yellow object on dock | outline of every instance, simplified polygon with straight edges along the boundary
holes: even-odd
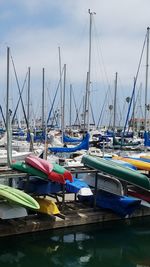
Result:
[[[114,156],[116,157],[113,157],[113,159],[116,159],[124,161],[129,163],[135,166],[136,168],[137,166],[137,169],[141,170],[150,171],[150,163],[142,161],[142,159],[141,161],[139,157],[139,160],[132,158],[134,159],[130,158],[122,157],[118,156]]]
[[[41,208],[37,211],[43,213],[44,213],[48,215],[53,215],[51,214],[55,215],[60,213],[60,212],[57,206],[54,201],[50,200],[46,198],[43,198],[37,197],[35,198],[38,203],[39,203],[40,207]]]

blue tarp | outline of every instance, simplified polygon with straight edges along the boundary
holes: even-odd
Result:
[[[98,193],[96,197],[96,206],[102,208],[111,210],[121,217],[124,217],[133,213],[136,209],[140,207],[141,201],[132,197],[126,196],[120,196],[112,194],[107,192],[102,191]],[[85,198],[86,202],[89,198],[89,202],[92,206],[94,203],[94,196],[89,196],[91,197],[86,196],[86,197],[78,195],[78,197],[80,201],[84,201]]]
[[[46,195],[54,193],[56,193],[62,190],[61,184],[54,182],[41,180],[38,178],[30,178],[29,181],[20,180],[18,188],[22,190],[26,189],[24,190],[29,193],[33,193],[37,195]]]
[[[87,183],[76,178],[73,178],[73,182],[71,182],[68,180],[66,180],[66,191],[70,193],[78,193],[78,191],[82,188],[89,188],[88,184]]]
[[[63,136],[63,142],[66,143],[78,143],[83,141],[83,138],[77,139],[79,138],[74,138],[64,135]]]
[[[66,153],[73,152],[83,149],[88,150],[89,148],[89,138],[90,136],[88,132],[82,142],[78,145],[74,147],[69,148],[67,147],[49,147],[48,149],[52,152],[56,153],[60,153],[61,151],[61,153],[68,152]]]

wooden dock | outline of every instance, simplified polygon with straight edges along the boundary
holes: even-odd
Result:
[[[91,224],[98,223],[103,223],[113,221],[125,220],[129,221],[135,218],[141,218],[145,216],[150,216],[150,208],[142,206],[138,209],[131,215],[125,218],[121,218],[112,212],[107,211],[99,208],[94,207],[90,207],[83,203],[77,201],[74,194],[65,194],[64,196],[62,191],[62,202],[60,202],[61,206],[61,213],[57,215],[46,215],[38,213],[30,213],[27,217],[23,218],[4,220],[0,219],[0,237],[3,237],[23,234],[36,232],[55,229],[75,226]],[[26,177],[28,174],[24,174],[10,170],[3,170],[3,172],[0,172],[0,179],[5,177],[11,179],[15,179],[18,177]],[[91,171],[91,170],[84,169],[80,172]],[[73,173],[76,173],[75,169]]]
[[[113,221],[124,220],[130,221],[134,218],[140,218],[146,216],[150,216],[150,209],[142,207],[135,212],[130,216],[123,219],[111,212],[106,211],[99,209],[95,209],[83,206],[79,203],[68,202],[66,208],[64,212],[58,215],[49,215],[51,216],[40,214],[34,214],[30,215],[25,218],[18,219],[0,220],[0,237],[11,236],[16,235],[36,232],[55,229],[75,226],[91,224],[97,223],[101,223]]]

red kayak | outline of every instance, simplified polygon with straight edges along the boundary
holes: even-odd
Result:
[[[60,166],[58,167],[58,166],[54,168],[53,164],[50,163],[46,160],[45,160],[33,155],[32,155],[25,157],[25,163],[43,172],[43,173],[47,174],[49,180],[50,179],[52,181],[59,182],[57,183],[65,184],[65,180],[69,180],[72,181],[72,177],[71,173],[67,171],[67,170]],[[56,171],[58,170],[59,168],[59,171]],[[56,170],[54,169],[58,169]]]
[[[57,173],[53,171],[49,173],[48,178],[50,180],[63,184],[65,184],[65,179],[63,174],[61,174]]]
[[[29,155],[31,156],[27,156],[25,159],[25,162],[29,165],[40,170],[41,171],[47,174],[48,176],[49,174],[49,172],[50,174],[53,168],[53,165],[46,160],[45,160],[33,155]]]

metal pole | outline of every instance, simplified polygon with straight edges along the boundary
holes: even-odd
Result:
[[[94,14],[96,14],[95,12],[91,12],[89,8],[88,12],[90,16],[90,20],[89,33],[89,59],[88,74],[88,80],[86,81],[88,81],[87,85],[88,83],[87,90],[87,108],[88,112],[87,119],[87,131],[89,131],[89,121],[90,123],[89,115],[90,99],[90,90],[91,74],[91,55],[92,41],[91,43],[92,37],[92,18]]]
[[[116,103],[117,89],[117,83],[118,75],[116,71],[115,78],[115,87],[114,100],[114,112],[113,125],[113,131],[115,135],[116,120]]]
[[[71,129],[71,125],[72,115],[72,84],[70,84],[70,124],[69,122],[70,126],[70,130]]]
[[[28,125],[30,128],[30,66],[28,69],[28,92],[27,107],[27,117]]]
[[[62,131],[62,125],[63,121],[62,117],[63,107],[63,100],[62,85],[62,72],[61,67],[62,69],[61,64],[61,54],[60,47],[58,47],[59,57],[59,68],[60,82],[60,119],[61,117],[60,124],[61,124],[60,127]]]
[[[11,48],[7,47],[7,91],[6,102],[7,100],[6,105],[6,122],[7,138],[7,163],[9,168],[12,160],[12,152],[11,143],[12,145],[11,138],[11,122],[10,117],[12,112],[11,111],[9,108],[9,77],[10,65],[9,67],[10,59],[10,49]]]
[[[150,29],[148,26],[147,31],[147,45],[146,60],[146,73],[145,88],[145,126],[144,124],[145,128],[144,126],[145,130],[145,134],[147,131],[147,97],[148,81],[148,76],[149,60],[149,29]]]
[[[44,122],[44,93],[45,85],[44,87],[45,79],[45,71],[43,67],[42,72],[42,131],[44,132],[45,123]]]
[[[63,102],[62,117],[62,139],[63,141],[63,137],[65,126],[65,91],[66,87],[65,89],[66,83],[66,64],[64,64],[64,78],[63,93]]]
[[[9,71],[10,56],[10,49],[11,48],[7,47],[7,88],[6,103],[6,130],[8,126],[8,122],[9,110],[9,73],[10,69]]]

